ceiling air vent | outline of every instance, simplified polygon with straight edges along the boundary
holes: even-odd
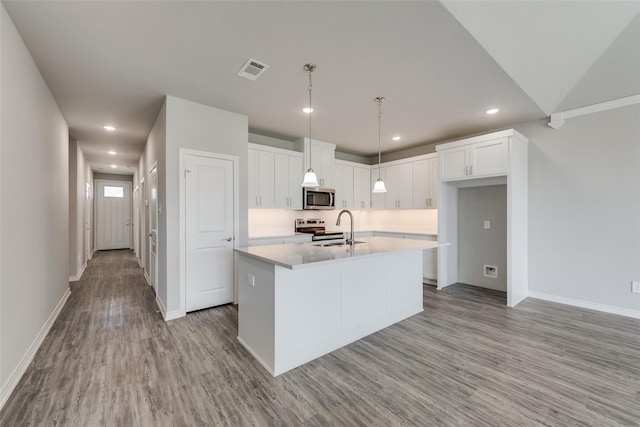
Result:
[[[238,76],[246,78],[250,80],[255,81],[269,66],[256,60],[252,59],[248,59],[246,63],[242,66],[240,70],[237,74]]]

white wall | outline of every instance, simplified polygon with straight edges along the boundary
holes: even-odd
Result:
[[[352,210],[354,217],[354,230],[359,231],[382,231],[412,233],[437,234],[437,210],[386,210],[376,211]],[[290,235],[294,233],[294,220],[300,218],[308,219],[313,218],[320,218],[325,220],[327,230],[336,230],[348,232],[351,228],[348,220],[341,221],[341,226],[334,225],[340,210],[325,211],[282,210],[278,209],[249,209],[248,214],[249,237],[253,238]]]
[[[543,120],[514,127],[529,138],[529,291],[634,311],[640,315],[640,294],[630,293],[631,281],[640,279],[640,107],[636,105],[571,119],[558,130],[550,129]]]
[[[507,185],[493,185],[479,187],[459,188],[458,196],[458,282],[507,292]],[[497,266],[498,278],[492,278],[484,276],[484,265]],[[483,223],[490,220],[490,229],[485,229]]]
[[[89,177],[91,170],[81,149],[77,141],[71,138],[69,141],[69,280],[78,279],[88,259],[87,238],[87,234],[91,234],[91,228],[87,228],[87,205],[89,201],[87,197],[87,189],[86,184],[90,182]]]
[[[140,222],[139,233],[140,245],[144,253],[144,270],[149,276],[149,241],[148,237],[149,229],[149,213],[148,208],[144,203],[150,199],[150,172],[154,165],[157,168],[159,205],[165,206],[165,191],[164,177],[166,174],[165,155],[166,145],[166,100],[158,115],[149,135],[139,162],[139,166],[136,175],[138,179],[137,185],[141,185],[142,180],[144,179],[144,193],[140,189],[140,197],[142,201],[142,207],[140,213],[144,218],[144,223]],[[158,236],[166,236],[166,222],[163,215],[159,215],[158,222]],[[158,294],[160,298],[166,306],[166,289],[158,287]],[[159,269],[158,276],[162,276],[164,269],[164,264],[159,262]],[[165,247],[164,243],[158,242],[158,253],[162,252]],[[138,254],[139,257],[143,255]]]
[[[30,346],[35,343],[50,317],[68,289],[69,188],[68,173],[68,127],[52,95],[37,68],[4,7],[0,5],[0,99],[0,149],[2,153],[0,171],[1,222],[0,321],[0,335],[1,349],[0,372],[1,395],[6,396],[28,363]]]
[[[167,267],[159,272],[159,289],[167,294],[163,302],[168,312],[180,311],[180,273],[179,268],[180,252],[179,195],[179,150],[183,148],[236,156],[239,158],[239,231],[238,242],[241,247],[247,244],[247,215],[248,205],[247,201],[248,133],[248,118],[245,116],[170,96],[167,96],[166,103],[167,114],[166,139],[166,176],[159,176],[163,183],[161,185],[160,200],[164,213],[160,221],[166,223],[166,232],[160,236],[159,265]]]

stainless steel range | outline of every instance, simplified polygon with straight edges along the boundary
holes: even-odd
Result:
[[[325,227],[325,221],[322,219],[295,219],[295,232],[298,233],[312,234],[312,241],[319,241],[329,243],[334,241],[337,242],[341,242],[345,240],[345,236],[343,232],[335,231],[327,231]]]

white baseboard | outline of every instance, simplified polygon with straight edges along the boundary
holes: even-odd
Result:
[[[143,268],[143,265],[141,260],[139,259],[141,258],[137,258],[138,264],[140,268]]]
[[[253,351],[238,335],[237,339],[244,348],[262,365],[271,375],[275,377],[274,371],[267,363],[262,360],[258,354]]]
[[[640,311],[623,308],[581,300],[553,295],[550,294],[528,291],[528,297],[559,303],[603,312],[611,314],[619,315],[633,318],[640,319]]]
[[[76,276],[69,276],[69,282],[75,282],[80,280],[83,273],[87,266],[87,262],[85,262]]]
[[[62,310],[71,293],[68,287],[64,294],[47,320],[22,358],[5,383],[0,389],[0,410],[4,406],[13,391],[26,371],[45,338]]]
[[[176,310],[168,312],[167,311],[163,303],[160,298],[156,294],[156,303],[159,308],[163,318],[166,321],[172,320],[185,316],[185,315],[186,314],[179,310]]]
[[[149,277],[146,271],[144,271],[144,277],[146,281],[147,285],[151,286],[150,278]]]

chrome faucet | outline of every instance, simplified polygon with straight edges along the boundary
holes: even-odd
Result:
[[[350,234],[350,238],[346,240],[346,243],[350,245],[355,245],[354,232],[354,221],[352,213],[348,210],[342,210],[339,214],[337,218],[336,226],[340,226],[341,218],[341,217],[343,213],[347,213],[350,217],[351,223]]]

